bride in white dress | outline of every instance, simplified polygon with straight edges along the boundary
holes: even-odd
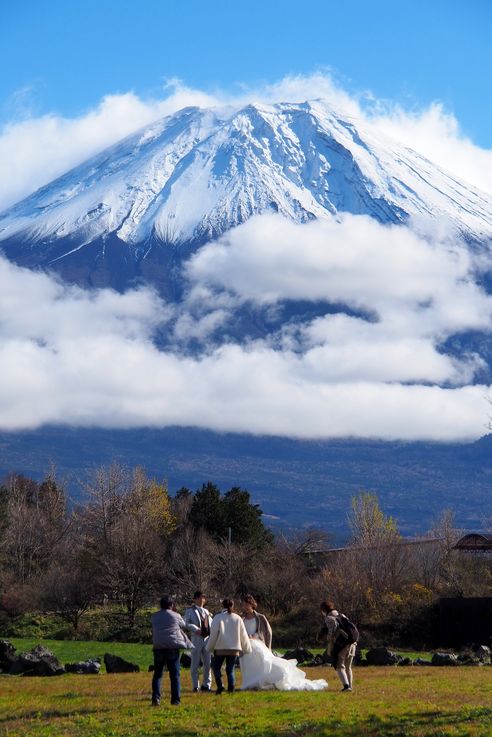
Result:
[[[250,594],[243,598],[244,624],[250,638],[252,651],[241,656],[240,660],[242,679],[241,690],[275,689],[284,691],[295,690],[321,690],[329,687],[325,679],[309,680],[304,672],[298,668],[296,660],[286,660],[273,654],[270,649],[271,639],[271,629],[265,617],[256,612],[256,603]]]

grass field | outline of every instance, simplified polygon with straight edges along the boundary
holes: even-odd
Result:
[[[357,668],[354,693],[341,694],[332,668],[308,669],[308,678],[328,678],[330,689],[322,693],[238,692],[232,695],[195,694],[190,691],[189,671],[182,671],[182,706],[172,708],[168,703],[168,681],[165,673],[163,703],[159,708],[150,708],[150,677],[149,673],[88,676],[67,675],[55,678],[27,678],[0,676],[0,736],[17,737],[220,737],[224,735],[240,735],[244,737],[289,737],[300,736],[353,737],[360,734],[369,737],[479,736],[492,735],[492,667],[424,668],[415,666],[407,668]],[[102,654],[106,649],[131,659],[146,668],[149,662],[149,646],[96,643],[59,643],[56,651],[62,660],[77,660],[81,656]],[[88,646],[93,644],[101,648],[100,653]],[[74,653],[81,644],[85,650]]]

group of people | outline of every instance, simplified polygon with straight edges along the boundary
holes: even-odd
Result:
[[[222,601],[223,610],[214,616],[205,606],[206,599],[202,591],[196,591],[191,606],[185,610],[184,618],[176,611],[175,600],[173,596],[162,596],[160,610],[152,615],[154,666],[152,681],[152,705],[159,706],[161,699],[161,683],[164,667],[169,671],[172,705],[180,705],[180,649],[189,649],[191,653],[191,678],[193,691],[211,692],[213,672],[217,696],[225,692],[222,671],[225,662],[227,690],[231,694],[235,689],[235,667],[239,657],[242,679],[241,689],[320,690],[329,687],[325,679],[309,680],[294,660],[286,660],[272,653],[272,630],[266,617],[257,611],[257,603],[252,595],[245,595],[241,602],[242,616],[236,613],[234,601],[228,597]],[[331,602],[322,602],[321,611],[324,621],[323,631],[344,691],[352,691],[352,663],[356,647],[353,634]],[[199,678],[201,665],[202,669],[201,685]]]

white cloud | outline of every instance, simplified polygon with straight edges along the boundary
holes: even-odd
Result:
[[[16,202],[84,160],[146,124],[188,105],[208,106],[241,105],[253,101],[272,103],[282,101],[301,102],[307,99],[325,98],[341,113],[361,118],[378,130],[414,148],[453,174],[488,192],[492,192],[492,151],[478,147],[463,134],[455,117],[438,102],[419,111],[407,111],[401,107],[376,100],[368,93],[350,95],[337,84],[327,72],[308,75],[288,76],[277,83],[258,88],[245,88],[238,94],[233,95],[218,91],[213,94],[190,88],[175,80],[169,81],[161,99],[143,100],[133,93],[105,96],[95,108],[73,119],[52,114],[11,121],[0,130],[0,210]]]
[[[480,148],[462,132],[458,121],[453,114],[447,112],[441,103],[435,102],[427,108],[413,112],[405,110],[399,106],[377,106],[371,117],[374,125],[378,130],[405,144],[422,154],[448,172],[482,190],[492,193],[492,150]]]
[[[144,288],[120,294],[111,290],[85,291],[81,288],[68,286],[55,278],[41,272],[20,269],[2,257],[0,263],[0,306],[0,337],[4,340],[27,340],[55,346],[58,341],[72,340],[76,342],[84,339],[121,337],[127,340],[150,340],[158,327],[169,321],[174,309],[163,304],[152,290]]]
[[[258,216],[222,236],[219,240],[200,249],[187,264],[187,274],[192,284],[196,283],[204,300],[203,286],[228,290],[244,301],[248,300],[261,304],[273,303],[283,299],[340,302],[376,315],[396,333],[440,335],[472,328],[488,329],[491,324],[492,299],[475,284],[469,251],[452,241],[428,241],[402,226],[382,225],[366,216],[344,215],[340,221],[334,218],[299,225],[274,214]]]
[[[412,284],[403,290],[400,305],[391,280],[398,263],[386,250],[378,265],[383,270],[379,291],[364,288],[363,270],[374,270],[367,257],[355,282],[363,291],[358,297],[364,305],[384,307],[380,321],[371,322],[349,315],[328,315],[293,326],[291,340],[256,341],[247,345],[223,344],[194,357],[171,350],[159,350],[153,341],[156,331],[174,329],[175,337],[203,337],[226,320],[239,296],[211,295],[212,309],[195,318],[183,308],[171,308],[146,288],[121,295],[110,290],[88,291],[62,285],[47,275],[24,270],[0,258],[0,428],[9,430],[31,428],[47,423],[63,423],[86,426],[119,427],[190,425],[218,430],[308,438],[357,436],[361,437],[455,439],[478,437],[483,431],[488,408],[485,398],[491,387],[466,385],[476,367],[473,357],[454,360],[436,351],[434,331],[443,327],[437,318],[433,327],[429,315],[413,325],[413,332],[404,333],[390,320],[390,303],[411,323],[408,307],[434,290],[433,271],[419,289],[417,275],[435,264],[445,270],[449,290],[457,278],[466,283],[466,268],[454,252],[440,256],[424,243],[418,244],[415,262],[407,264]],[[316,228],[303,226],[296,234],[299,255],[309,248],[308,270],[330,269],[325,257],[326,246]],[[279,219],[276,238],[287,241],[289,269],[297,265],[305,299],[320,298],[316,280],[311,293],[302,270],[303,259],[295,258],[284,222]],[[478,288],[470,284],[467,294],[476,325],[487,323],[491,307]],[[331,285],[348,293],[346,262],[354,259],[355,252],[335,255],[342,265]],[[254,252],[258,278],[267,269],[270,248]],[[292,287],[290,281],[278,274],[276,298]],[[255,222],[237,231],[239,239],[259,225]],[[469,317],[454,316],[450,322],[470,324]],[[211,296],[206,285],[199,286],[200,297]],[[243,291],[251,292],[251,283],[242,280]],[[444,287],[440,298],[445,305],[448,295]],[[222,276],[236,273],[222,267]],[[393,249],[400,246],[392,235]],[[339,224],[341,239],[345,225]],[[228,256],[235,258],[233,245]]]
[[[401,226],[384,226],[364,216],[347,215],[340,221],[333,219],[297,225],[274,214],[254,218],[198,251],[188,262],[187,273],[191,283],[190,300],[196,302],[195,289],[199,290],[204,305],[207,299],[204,284],[211,290],[228,290],[231,300],[259,305],[296,300],[316,301],[351,308],[363,315],[329,314],[304,324],[290,323],[284,328],[282,346],[303,353],[302,368],[316,382],[417,382],[458,385],[470,382],[484,363],[478,355],[470,353],[455,357],[444,354],[438,347],[449,335],[468,330],[490,331],[492,324],[492,299],[475,283],[472,263],[466,249],[448,241],[427,241]]]
[[[10,122],[0,131],[0,209],[6,208],[103,149],[153,121],[189,105],[210,106],[218,103],[217,99],[203,92],[187,88],[174,81],[169,87],[169,94],[160,100],[143,100],[133,93],[105,96],[95,108],[76,118],[67,118],[52,114]]]
[[[217,430],[309,438],[350,436],[413,439],[418,438],[449,439],[478,437],[482,431],[486,413],[485,395],[490,389],[482,386],[445,389],[438,387],[385,384],[377,381],[328,383],[315,380],[300,358],[292,354],[260,347],[249,350],[238,346],[226,346],[198,360],[159,352],[148,342],[130,340],[118,336],[107,340],[100,337],[66,340],[43,346],[27,340],[3,341],[0,351],[2,370],[0,425],[5,429],[25,429],[49,422],[108,427],[191,425]]]

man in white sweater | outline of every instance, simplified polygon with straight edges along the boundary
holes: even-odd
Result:
[[[224,690],[221,671],[224,660],[226,661],[226,672],[228,687],[228,692],[232,693],[235,689],[235,680],[234,671],[235,661],[238,655],[251,652],[251,643],[242,618],[233,612],[234,604],[232,599],[226,598],[223,602],[224,611],[214,617],[209,638],[206,647],[207,651],[214,654],[213,669],[217,688],[216,692],[219,696]]]

